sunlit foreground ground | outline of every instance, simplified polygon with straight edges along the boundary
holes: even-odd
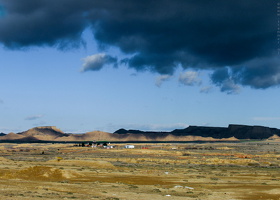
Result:
[[[182,144],[138,144],[135,149],[125,149],[120,145],[113,149],[109,149],[85,147],[75,147],[71,144],[0,144],[0,200],[19,199],[37,200],[42,199],[92,199],[115,200],[142,200],[203,199],[220,200],[239,199],[250,200],[267,199],[280,200],[280,143],[272,142],[249,142],[236,144],[232,143]]]

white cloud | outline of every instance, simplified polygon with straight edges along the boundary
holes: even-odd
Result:
[[[160,75],[162,76],[158,76],[156,79],[156,83],[155,83],[157,87],[160,87],[164,81],[166,81],[170,79],[171,77],[171,75]]]
[[[207,93],[212,92],[210,91],[214,88],[211,86],[205,86],[207,87],[202,87],[200,90],[201,93]]]
[[[179,77],[179,82],[184,85],[189,86],[200,85],[202,81],[201,80],[200,78],[199,80],[199,73],[195,71],[186,71],[188,72],[181,73]]]
[[[34,116],[29,116],[24,119],[26,120],[36,120],[40,118],[44,117],[44,115],[32,115]]]
[[[82,58],[83,62],[82,68],[81,70],[82,72],[89,71],[97,71],[101,69],[106,65],[111,64],[117,65],[117,60],[116,58],[111,56],[104,53],[99,53],[101,54],[96,54]]]

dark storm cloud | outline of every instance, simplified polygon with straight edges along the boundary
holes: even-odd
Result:
[[[221,91],[224,92],[226,92],[228,94],[236,94],[238,93],[240,89],[238,85],[236,83],[233,78],[232,70],[228,67],[226,67],[214,71],[214,72],[211,76],[212,81],[215,85],[219,86]]]
[[[238,84],[246,86],[250,86],[257,89],[265,89],[274,86],[280,85],[280,56],[274,56],[269,57],[261,58],[256,58],[238,65],[230,67],[226,67],[215,70],[211,77],[213,83],[221,87],[221,91],[236,91]]]
[[[81,42],[81,34],[86,27],[90,27],[97,41],[100,46],[116,46],[129,57],[123,61],[130,67],[139,71],[146,70],[171,75],[177,67],[213,70],[212,80],[214,84],[220,86],[222,91],[236,90],[237,84],[246,85],[255,88],[266,88],[279,85],[280,81],[273,75],[279,72],[279,64],[270,61],[276,54],[277,36],[277,0],[192,0],[175,0],[171,1],[165,0],[120,0],[116,1],[110,0],[103,1],[89,0],[62,0],[58,1],[46,0],[27,0],[23,1],[13,0],[0,0],[4,14],[0,19],[0,41],[7,47],[16,48],[47,45],[60,47],[79,46]],[[229,67],[232,74],[222,77],[220,69],[224,69],[225,65]],[[257,63],[258,58],[262,63]]]
[[[81,45],[81,34],[85,27],[86,23],[84,16],[85,5],[78,5],[78,1],[68,0],[55,1],[37,0],[27,0],[23,1],[11,0],[0,0],[0,3],[5,14],[0,19],[0,40],[7,48],[20,48],[30,46],[42,46],[46,45],[51,46],[56,46],[60,48],[74,47]]]
[[[235,78],[235,82],[244,85],[251,86],[255,88],[259,88],[264,89],[271,87],[271,86],[280,85],[280,56],[274,56],[276,57],[258,58],[254,59],[239,66],[234,67],[232,68],[233,76],[234,80]]]
[[[5,11],[3,7],[0,5],[0,17],[3,17],[5,15]]]

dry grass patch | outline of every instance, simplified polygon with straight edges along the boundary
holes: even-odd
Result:
[[[11,170],[3,174],[2,178],[9,179],[20,179],[36,181],[61,181],[67,179],[75,178],[84,176],[76,172],[68,170],[63,170],[51,167],[43,166],[32,166],[34,167],[30,167],[20,170]]]

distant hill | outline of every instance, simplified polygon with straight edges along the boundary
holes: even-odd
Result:
[[[64,133],[59,129],[54,126],[44,126],[40,127],[36,127],[23,132],[18,133],[18,135],[23,135],[21,136],[33,138],[33,140],[56,140],[57,138],[69,136],[69,134],[66,134]]]
[[[233,141],[243,139],[275,139],[280,137],[280,131],[279,129],[260,126],[232,125],[227,126],[229,127],[217,127],[195,126],[190,126],[184,129],[178,129],[168,132],[147,131],[119,129],[113,133],[109,133],[100,131],[96,131],[79,134],[65,133],[54,126],[50,126],[36,127],[23,132],[18,133],[0,134],[0,141],[28,142],[45,141],[93,141],[163,141]]]
[[[1,136],[7,135],[6,134],[1,132],[0,135]]]
[[[217,127],[195,126],[190,126],[184,129],[176,129],[170,132],[152,132],[148,131],[130,130],[120,129],[114,132],[116,134],[132,134],[130,133],[136,134],[151,135],[149,134],[155,135],[153,134],[159,135],[170,134],[174,136],[192,136],[211,137],[215,139],[229,138],[233,137],[239,139],[267,139],[273,136],[274,135],[280,136],[280,130],[275,128],[271,128],[262,126],[258,126],[236,125],[232,125],[232,124],[227,127]]]
[[[170,134],[170,132],[153,131],[149,131],[133,130],[127,130],[122,128],[118,130],[113,133],[122,134],[128,134],[126,133],[135,134],[160,134],[158,135],[163,134]]]

